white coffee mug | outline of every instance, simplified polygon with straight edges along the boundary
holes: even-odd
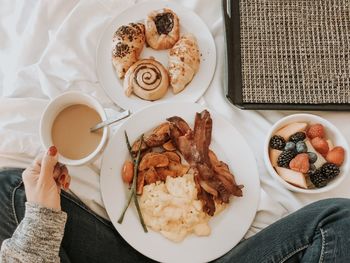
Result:
[[[69,106],[78,104],[82,104],[94,109],[100,116],[104,122],[107,118],[104,108],[102,106],[96,99],[89,95],[81,92],[74,91],[70,91],[62,94],[52,100],[47,106],[44,112],[41,117],[40,124],[40,136],[42,144],[46,150],[53,145],[51,134],[51,131],[54,120],[61,111]],[[59,154],[58,158],[59,162],[63,164],[76,166],[85,164],[93,160],[103,149],[108,137],[108,126],[103,128],[102,138],[99,144],[95,150],[87,156],[81,159],[75,160],[67,158]]]

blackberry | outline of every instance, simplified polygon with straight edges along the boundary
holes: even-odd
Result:
[[[321,169],[318,169],[314,171],[310,171],[308,174],[310,178],[310,180],[316,188],[321,188],[327,185],[329,180],[326,178],[325,177],[321,171]]]
[[[280,167],[289,168],[289,164],[292,159],[296,156],[296,153],[293,151],[283,151],[279,156],[277,161],[277,165]]]
[[[283,137],[282,137],[278,135],[273,135],[275,136],[271,137],[269,144],[271,148],[279,150],[283,150],[284,146],[285,148],[286,142]]]
[[[309,172],[312,172],[316,170],[317,169],[315,165],[314,164],[310,164],[309,168]]]
[[[324,163],[320,169],[323,176],[329,180],[333,179],[334,178],[339,175],[340,171],[339,167],[336,165],[332,163]]]
[[[300,141],[304,141],[306,137],[306,134],[303,132],[298,132],[294,134],[289,137],[289,141],[296,143]]]

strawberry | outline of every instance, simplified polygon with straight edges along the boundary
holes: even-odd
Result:
[[[306,173],[309,171],[310,164],[309,163],[309,158],[307,153],[300,153],[302,154],[298,154],[294,159],[293,158],[289,164],[289,167],[293,170],[297,172]]]
[[[313,147],[314,147],[316,151],[320,153],[322,155],[326,155],[328,153],[329,149],[329,147],[327,141],[322,138],[318,137],[316,137],[311,140],[311,143]]]
[[[321,124],[313,124],[315,125],[311,125],[307,131],[307,136],[311,139],[318,137],[323,138],[325,137],[325,130],[323,125]]]
[[[343,164],[345,156],[345,152],[343,147],[336,146],[338,147],[334,147],[331,151],[329,151],[326,157],[326,160],[331,163],[338,165],[336,166],[341,166]]]

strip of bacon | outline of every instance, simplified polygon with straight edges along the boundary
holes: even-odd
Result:
[[[211,142],[212,124],[212,120],[208,111],[205,110],[200,113],[196,113],[194,129],[193,132],[187,123],[182,118],[175,116],[167,119],[170,123],[170,137],[175,147],[179,150],[195,172],[195,179],[197,190],[197,198],[202,201],[203,207],[203,211],[212,216],[215,212],[215,207],[214,198],[220,202],[228,203],[231,195],[238,196],[242,196],[242,185],[237,185],[232,174],[229,170],[227,164],[218,160],[215,154],[208,148]]]

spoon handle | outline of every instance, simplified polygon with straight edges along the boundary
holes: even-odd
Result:
[[[109,119],[106,120],[98,124],[91,128],[90,127],[90,132],[93,132],[106,126],[121,120],[129,116],[130,115],[130,111],[128,110],[126,110],[116,116],[115,118]]]

